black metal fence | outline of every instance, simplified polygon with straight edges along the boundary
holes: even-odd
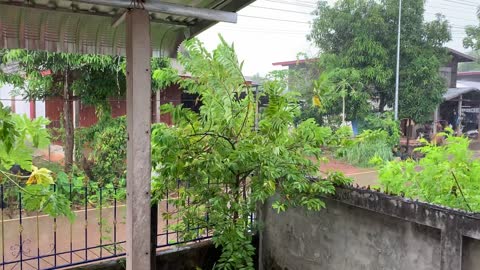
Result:
[[[73,222],[64,217],[54,218],[38,212],[30,212],[25,210],[23,198],[18,186],[9,184],[0,184],[0,205],[1,209],[0,232],[0,270],[27,269],[59,269],[121,257],[125,256],[126,230],[126,188],[118,183],[112,183],[101,186],[94,182],[58,184],[51,187],[56,192],[61,193],[70,200],[76,217]],[[213,232],[209,225],[204,227],[196,226],[181,229],[174,226],[179,220],[162,218],[162,214],[176,212],[175,205],[169,202],[178,198],[181,181],[178,181],[176,189],[167,193],[166,198],[152,207],[152,224],[150,229],[152,233],[152,249],[156,250],[178,245],[205,240],[212,237]],[[249,195],[244,185],[242,193],[244,197]],[[255,222],[253,213],[250,217],[250,223]],[[187,198],[186,207],[190,207],[190,199]],[[205,217],[208,225],[209,213],[206,212]],[[187,231],[191,234],[188,238],[183,237]]]
[[[62,192],[72,203],[76,218],[72,223],[65,217],[54,218],[37,212],[27,212],[23,204],[22,194],[17,186],[5,184],[0,185],[1,222],[0,227],[0,270],[27,269],[57,269],[117,258],[125,256],[126,218],[125,187],[114,185],[106,185],[102,187],[87,185],[80,186],[71,183],[63,185],[56,185],[52,187],[56,192]],[[212,232],[210,228],[186,228],[192,232],[196,232],[196,237],[186,239],[181,236],[186,232],[171,228],[174,221],[162,218],[162,213],[167,213],[173,210],[174,206],[170,204],[168,197],[152,208],[152,228],[145,228],[152,230],[152,248],[160,249],[181,244],[200,241],[211,238]],[[176,191],[168,195],[176,197]]]
[[[0,185],[1,217],[1,254],[0,269],[54,269],[118,257],[125,255],[124,247],[125,241],[121,235],[124,228],[122,221],[125,211],[124,201],[119,195],[125,192],[124,188],[116,187],[109,188],[101,187],[95,190],[91,187],[87,186],[80,187],[73,184],[52,187],[55,192],[62,192],[72,201],[76,219],[72,222],[65,218],[53,218],[37,212],[33,213],[26,211],[23,202],[22,194],[16,186],[4,184]]]

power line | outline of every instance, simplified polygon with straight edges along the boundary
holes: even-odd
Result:
[[[445,3],[439,2],[431,3],[433,4],[444,5],[444,6],[457,8],[460,6],[458,5],[468,8],[473,8],[471,7],[478,8],[480,5],[480,3],[476,3],[471,1],[463,0],[444,0]],[[290,5],[300,7],[316,8],[316,4],[315,2],[303,1],[299,1],[293,2],[282,0],[263,0],[265,1],[282,4],[286,5]],[[430,2],[427,2],[426,5],[430,5]],[[453,4],[454,5],[449,5],[449,4]]]
[[[278,11],[293,13],[303,14],[313,16],[311,13],[298,11],[284,9],[268,7],[259,6],[253,5],[248,6],[250,7],[264,9]]]
[[[285,12],[300,14],[308,15],[313,16],[311,13],[306,12],[296,11],[278,8],[266,7],[261,6],[251,5],[251,7],[270,10]],[[308,22],[304,22],[291,20],[280,19],[274,18],[270,18],[258,16],[246,15],[240,15],[238,16],[251,17],[249,18],[264,19],[269,20],[284,21],[298,23],[303,23],[308,24]],[[468,21],[468,23],[476,24],[477,22],[472,21],[468,20],[465,20],[465,18],[461,18],[452,16],[446,16],[447,20],[450,18],[453,18]],[[426,14],[435,15],[439,13],[434,13],[429,11],[425,11]],[[449,24],[454,28],[462,27],[464,26],[457,26],[453,24]],[[273,0],[269,0],[267,1],[272,1],[276,2]],[[289,3],[293,5],[295,4],[291,3]]]
[[[267,17],[248,15],[238,15],[241,17],[274,21],[281,22],[287,22],[292,23],[305,24],[310,25],[309,21],[302,21],[286,19]],[[450,24],[452,37],[453,38],[462,38],[466,36],[465,32],[466,25]],[[305,12],[284,9],[278,8],[259,6],[254,5],[251,7],[270,10],[309,15],[313,15],[312,14]],[[265,29],[265,33],[279,33],[297,35],[305,35],[305,32],[287,31],[283,29],[276,30],[274,29]],[[303,6],[296,3],[292,3],[287,1],[277,0],[264,0],[267,1],[277,3],[293,5],[294,6]],[[264,30],[253,29],[238,29],[241,31],[249,31],[253,33],[260,32]],[[465,19],[461,18],[450,16],[445,17],[450,18]],[[450,2],[454,3],[454,0],[450,0]],[[426,11],[424,12],[427,14],[430,12]],[[477,23],[472,22],[473,25]],[[429,13],[432,14],[432,12]]]
[[[297,11],[279,8],[267,7],[261,6],[251,5],[251,7],[270,10],[286,12],[300,14],[308,15],[313,16],[313,14],[307,12]],[[285,1],[277,0],[264,0],[266,1],[285,4],[297,6],[302,6],[297,4]],[[465,18],[456,17],[452,16],[446,16],[447,19],[452,18],[453,18],[466,21],[469,23],[477,24],[475,23],[478,23],[470,20],[466,20]],[[425,14],[435,15],[439,13],[425,10]],[[451,7],[457,7],[459,6],[454,6],[446,5],[450,8]],[[466,5],[464,6],[470,7],[474,7],[476,6]],[[450,2],[455,2],[455,0],[450,0]],[[436,3],[439,4],[444,5],[446,4],[440,3]]]
[[[258,19],[270,20],[274,21],[291,22],[293,23],[308,24],[309,26],[310,22],[306,21],[300,21],[284,19],[275,18],[267,17],[256,16],[248,15],[240,15],[240,14],[237,16],[244,17]],[[452,28],[461,29],[463,30],[467,26],[463,26],[454,24],[449,24],[449,26]]]
[[[220,25],[222,26],[217,26],[222,28],[237,29],[253,30],[268,31],[286,31],[300,33],[305,33],[309,31],[299,31],[298,32],[299,28],[290,29],[286,28],[280,28],[260,27],[248,27],[233,25]]]
[[[445,2],[448,2],[461,5],[467,6],[471,7],[474,6],[478,7],[479,5],[478,3],[474,3],[469,1],[463,0],[462,1],[456,0],[445,0]]]
[[[470,10],[475,9],[478,7],[471,5],[463,5],[453,4],[453,5],[442,3],[437,3],[434,5],[425,5],[425,8],[429,8],[428,7],[436,9],[455,9],[459,11],[465,11],[466,9]]]
[[[295,6],[302,7],[315,8],[315,5],[311,5],[298,3],[294,3],[286,1],[278,0],[263,0],[266,1],[275,3],[279,3],[282,4]]]
[[[239,29],[219,29],[221,30],[232,31],[236,31],[248,33],[258,33],[264,35],[284,35],[301,36],[305,36],[308,34],[304,33],[297,32],[279,31],[265,31],[257,30]]]
[[[446,19],[449,21],[450,21],[451,19],[462,20],[469,23],[477,24],[478,22],[479,21],[471,20],[467,19],[453,16],[450,15],[446,16],[444,15]],[[433,15],[434,16],[438,14],[439,14],[443,15],[443,14],[436,12],[425,11],[425,14],[429,15]]]
[[[218,28],[229,30],[240,30],[255,31],[266,32],[264,33],[273,32],[284,32],[300,34],[304,34],[304,35],[308,34],[309,31],[296,31],[299,29],[291,29],[271,28],[267,28],[247,27],[234,26],[226,25],[221,25],[223,26],[218,26]]]
[[[247,15],[243,15],[239,14],[238,16],[240,17],[244,17],[256,19],[270,20],[273,21],[289,22],[294,23],[305,24],[309,25],[310,23],[308,22],[292,20],[284,19],[273,18],[265,17],[255,16]]]

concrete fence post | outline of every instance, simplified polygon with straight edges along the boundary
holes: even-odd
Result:
[[[441,233],[441,270],[457,270],[462,269],[462,243],[463,237],[457,226],[457,219],[451,216],[446,218],[448,219],[445,227]]]
[[[151,265],[151,227],[151,197],[150,193],[151,179],[151,153],[150,142],[151,120],[151,66],[150,17],[148,11],[139,9],[130,9],[126,15],[126,30],[127,90],[126,100],[127,106],[127,129],[128,133],[127,150],[127,219],[126,244],[127,270],[151,270]]]

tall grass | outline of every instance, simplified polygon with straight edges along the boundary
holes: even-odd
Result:
[[[374,166],[369,162],[374,158],[379,158],[385,161],[393,160],[392,146],[389,143],[389,133],[383,130],[366,130],[349,143],[340,148],[337,152],[338,157],[339,156],[350,164],[362,167],[369,167]]]
[[[350,164],[362,167],[369,167],[374,166],[370,162],[374,157],[378,157],[383,160],[388,161],[393,159],[393,153],[391,148],[385,141],[367,142],[358,143],[354,144],[346,149],[344,159]]]

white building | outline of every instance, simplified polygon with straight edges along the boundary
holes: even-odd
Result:
[[[10,107],[13,112],[19,114],[25,114],[32,119],[36,117],[41,116],[45,117],[45,103],[42,101],[38,101],[32,102],[23,100],[22,96],[11,96],[12,92],[14,88],[11,84],[5,84],[0,86],[0,102],[5,106]]]

